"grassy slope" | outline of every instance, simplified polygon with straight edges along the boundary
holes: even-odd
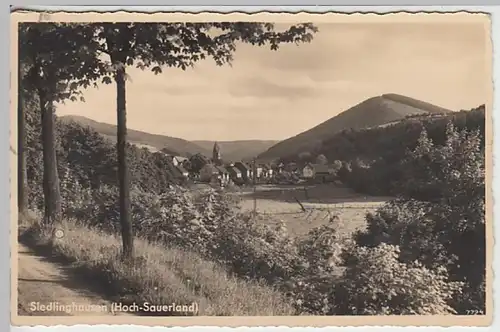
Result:
[[[140,146],[150,146],[158,150],[165,148],[176,154],[185,156],[188,153],[192,154],[201,153],[207,155],[211,155],[211,150],[207,150],[191,142],[178,138],[161,135],[152,134],[132,129],[128,129],[128,141]],[[84,125],[90,126],[91,127],[102,135],[114,141],[116,140],[116,126],[112,124],[103,123],[81,116],[76,116],[72,115],[70,116],[64,116],[60,117],[60,121],[68,121],[72,120]]]
[[[401,119],[409,115],[429,113],[446,113],[451,111],[434,105],[404,96],[393,94],[389,94],[370,98],[311,129],[281,142],[273,146],[258,157],[266,160],[298,154],[302,151],[312,150],[318,143],[331,137],[342,130],[351,128],[356,129],[377,126],[396,121]]]
[[[132,264],[126,264],[120,260],[121,241],[117,236],[106,234],[79,224],[67,221],[57,227],[65,232],[61,239],[52,239],[53,229],[45,228],[38,224],[36,216],[21,218],[19,229],[20,237],[33,245],[48,247],[52,253],[72,263],[71,267],[76,269],[95,284],[101,284],[109,292],[108,297],[119,297],[122,303],[142,303],[146,301],[152,304],[189,304],[195,302],[199,305],[199,315],[228,315],[232,316],[287,315],[293,314],[293,310],[283,295],[268,287],[253,281],[244,281],[228,275],[223,268],[215,263],[203,259],[194,253],[174,248],[167,248],[139,239],[134,240],[136,261]]]

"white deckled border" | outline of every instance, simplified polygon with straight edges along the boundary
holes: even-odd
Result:
[[[492,38],[495,45],[500,43],[498,40],[500,33],[500,8],[486,7],[438,7],[434,6],[430,7],[404,7],[400,6],[396,7],[346,7],[342,8],[336,7],[303,7],[299,8],[295,7],[288,8],[289,12],[306,11],[311,12],[334,11],[338,12],[340,11],[349,12],[366,11],[373,12],[404,11],[408,12],[429,11],[444,12],[468,10],[466,11],[474,12],[479,11],[492,13],[492,21],[493,29]],[[13,327],[12,331],[72,331],[76,332],[93,330],[98,331],[160,331],[161,329],[165,330],[165,327],[148,327],[137,325],[122,325],[118,326],[104,325],[96,325],[92,326],[86,325],[75,325],[73,326],[58,326],[48,327],[44,326],[26,327]],[[222,13],[223,12],[238,11],[242,13],[237,15],[243,17],[248,21],[252,20],[261,21],[263,20],[262,15],[271,17],[268,20],[276,21],[275,16],[278,14],[271,13],[259,14],[252,17],[245,14],[242,12],[249,11],[259,11],[269,9],[269,7],[242,7],[224,8],[211,7],[205,9],[212,12],[218,11]],[[321,328],[325,330],[346,330],[344,329],[353,330],[351,329],[362,330],[360,329],[373,331],[398,330],[403,328],[385,326],[383,327],[371,327],[361,326],[356,328],[352,327],[337,327]],[[130,10],[136,12],[154,12],[162,10],[162,7],[150,7],[149,9],[142,7],[117,7],[105,8],[105,10]],[[192,326],[183,328],[179,327],[170,328],[175,330],[188,329],[191,331],[220,331],[222,328],[214,327],[199,327]],[[170,10],[200,12],[200,7],[175,7],[163,7],[163,10]],[[257,329],[264,330],[278,330],[286,329],[286,327],[256,327],[252,328],[244,327],[239,327],[240,330],[252,330],[256,331]],[[0,121],[5,127],[3,133],[8,133],[9,129],[8,112],[0,112],[1,116],[4,116],[7,121]],[[453,330],[468,330],[472,329],[489,330],[500,330],[493,327],[487,328],[459,327],[452,327]],[[231,320],[237,323],[237,318],[235,321],[235,317],[230,317],[226,318],[207,318],[206,320],[212,320],[216,324],[221,323],[221,320]],[[127,17],[122,20],[131,20],[130,14],[125,13],[121,14],[104,14],[107,15],[113,15],[113,21],[119,21],[116,15]],[[315,323],[306,323],[310,320],[301,317],[289,319],[294,322],[296,318],[303,321],[302,325],[312,325]],[[135,321],[158,321],[159,324],[160,319],[153,319],[145,317],[140,319],[132,319]],[[12,217],[8,216],[8,206],[1,211],[6,211],[3,225],[8,224],[6,221]],[[86,21],[83,17],[87,15],[72,14],[71,21],[75,21],[75,17],[83,18],[81,21]],[[7,302],[6,308],[11,308],[8,296],[2,296],[2,300]],[[348,326],[350,324],[346,324],[345,317],[339,318],[338,319],[340,325]],[[1,186],[6,193],[4,197],[8,197],[9,193],[9,185]],[[305,327],[293,328],[298,331],[311,331],[311,328]],[[493,283],[494,292],[497,293],[498,281],[494,278]],[[423,328],[435,332],[444,328],[435,327]],[[6,163],[3,163],[2,167],[5,167],[5,172],[7,176],[11,176]],[[432,318],[427,318],[419,318],[419,320],[424,320],[430,323],[437,321]],[[89,6],[87,7],[79,8],[81,10],[97,12]],[[152,15],[147,15],[153,20],[158,20],[158,18],[152,18],[155,16],[159,17],[164,14],[154,14]],[[494,68],[494,77],[498,76],[499,69],[497,65]],[[69,11],[70,8],[61,6],[56,10]],[[296,22],[299,21],[302,14],[299,14],[292,20]],[[181,20],[186,20],[187,15],[192,17],[195,15],[189,14],[179,14],[185,17]],[[260,320],[257,324],[265,325],[266,318]],[[314,22],[321,22],[322,20],[321,16],[317,16],[319,17],[314,19]],[[498,263],[497,255],[493,254],[493,262]],[[499,227],[493,229],[494,235],[500,235],[497,229]],[[406,330],[413,330],[418,329],[415,327],[407,327]],[[493,308],[495,312],[498,312],[496,303],[495,302]],[[287,11],[287,7],[284,6],[279,8],[280,10]],[[500,213],[500,211],[495,205],[494,212]],[[497,108],[496,98],[494,98],[494,108]],[[363,319],[356,318],[348,318],[352,321],[357,319],[362,321]],[[8,151],[8,146],[6,149],[7,154],[11,159],[11,155]],[[349,21],[353,20],[353,15],[349,15]],[[498,55],[496,51],[494,57],[496,61]],[[498,252],[497,245],[495,247],[494,253]],[[495,182],[494,180],[493,190],[495,193]],[[247,321],[247,318],[241,318],[242,321]],[[493,128],[497,122],[493,120]],[[377,14],[372,14],[379,18],[381,17]],[[407,21],[409,16],[406,16],[404,20]],[[6,232],[0,232],[2,234],[9,234]],[[10,274],[8,274],[6,279],[10,278]],[[16,231],[11,229],[10,231],[15,233]],[[401,319],[393,319],[393,321],[397,321]],[[277,8],[270,8],[273,10],[277,10]],[[2,243],[9,243],[9,241],[5,241]],[[493,111],[493,118],[496,119]],[[494,146],[494,153],[497,151]],[[50,323],[49,319],[47,319],[47,323]],[[32,8],[36,10],[41,8]],[[75,7],[70,9],[74,11]],[[364,22],[367,16],[364,16]],[[381,322],[381,320],[376,319],[373,321],[377,320]],[[7,73],[3,77],[8,76]],[[54,321],[54,317],[50,319]],[[122,317],[119,321],[123,321]],[[200,19],[194,19],[198,21]]]

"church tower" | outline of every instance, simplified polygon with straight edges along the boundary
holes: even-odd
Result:
[[[222,164],[220,148],[217,142],[215,142],[213,149],[212,162],[216,165],[220,165]]]

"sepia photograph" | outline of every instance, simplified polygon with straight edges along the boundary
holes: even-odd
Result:
[[[198,13],[49,13],[22,11],[11,13],[11,103],[12,317],[16,325],[125,324],[186,326],[212,323],[219,326],[240,325],[452,325],[486,326],[492,322],[492,286],[491,117],[493,96],[491,22],[485,13],[290,14],[286,13],[238,14]]]

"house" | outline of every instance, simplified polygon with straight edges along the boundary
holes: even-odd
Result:
[[[263,164],[262,167],[262,177],[263,177],[268,179],[273,177],[273,170],[271,166],[267,164]]]
[[[175,166],[178,171],[180,172],[183,177],[187,178],[189,177],[189,173],[183,166],[179,164],[180,165]]]
[[[301,176],[305,179],[317,179],[323,181],[321,182],[325,182],[332,174],[331,170],[328,165],[307,163],[303,168],[301,174],[302,172]]]
[[[283,172],[283,171],[285,168],[285,164],[282,162],[280,162],[277,166],[277,172],[279,173]]]
[[[216,166],[214,167],[218,170],[219,180],[221,180],[221,184],[227,184],[230,180],[229,172],[228,172],[226,168],[222,166]]]
[[[235,164],[234,162],[234,167],[238,169],[241,172],[243,180],[246,181],[252,179],[252,174],[251,169],[247,164],[240,162],[236,162]]]
[[[181,166],[185,169],[190,169],[191,167],[191,163],[189,159],[184,160],[181,164]]]
[[[261,164],[260,166],[262,167],[262,171],[261,176],[263,178],[267,178],[268,176],[268,172],[269,166],[265,164]]]
[[[308,163],[303,167],[302,172],[302,177],[305,179],[311,179],[314,177],[315,173],[315,169],[313,164],[309,163]]]
[[[249,179],[252,180],[253,180],[254,174],[254,167],[253,163],[247,163],[245,164],[247,168],[249,171]]]
[[[326,182],[332,180],[333,180],[333,174],[331,169],[328,165],[320,164],[314,164],[314,178],[318,181],[322,182]]]
[[[227,166],[226,168],[229,174],[230,179],[234,181],[232,182],[238,183],[243,181],[243,178],[242,173],[239,169],[234,166],[230,165],[231,166]]]
[[[256,178],[260,179],[262,177],[263,173],[263,166],[261,165],[257,165],[255,166]]]
[[[331,174],[331,173],[330,169],[328,165],[320,164],[314,164],[315,177],[316,176],[327,176]]]
[[[183,165],[188,158],[183,157],[179,156],[168,155],[169,159],[170,159],[174,166]]]
[[[285,165],[281,162],[279,163],[272,163],[270,168],[273,172],[274,175],[278,174],[283,172],[285,168]]]

